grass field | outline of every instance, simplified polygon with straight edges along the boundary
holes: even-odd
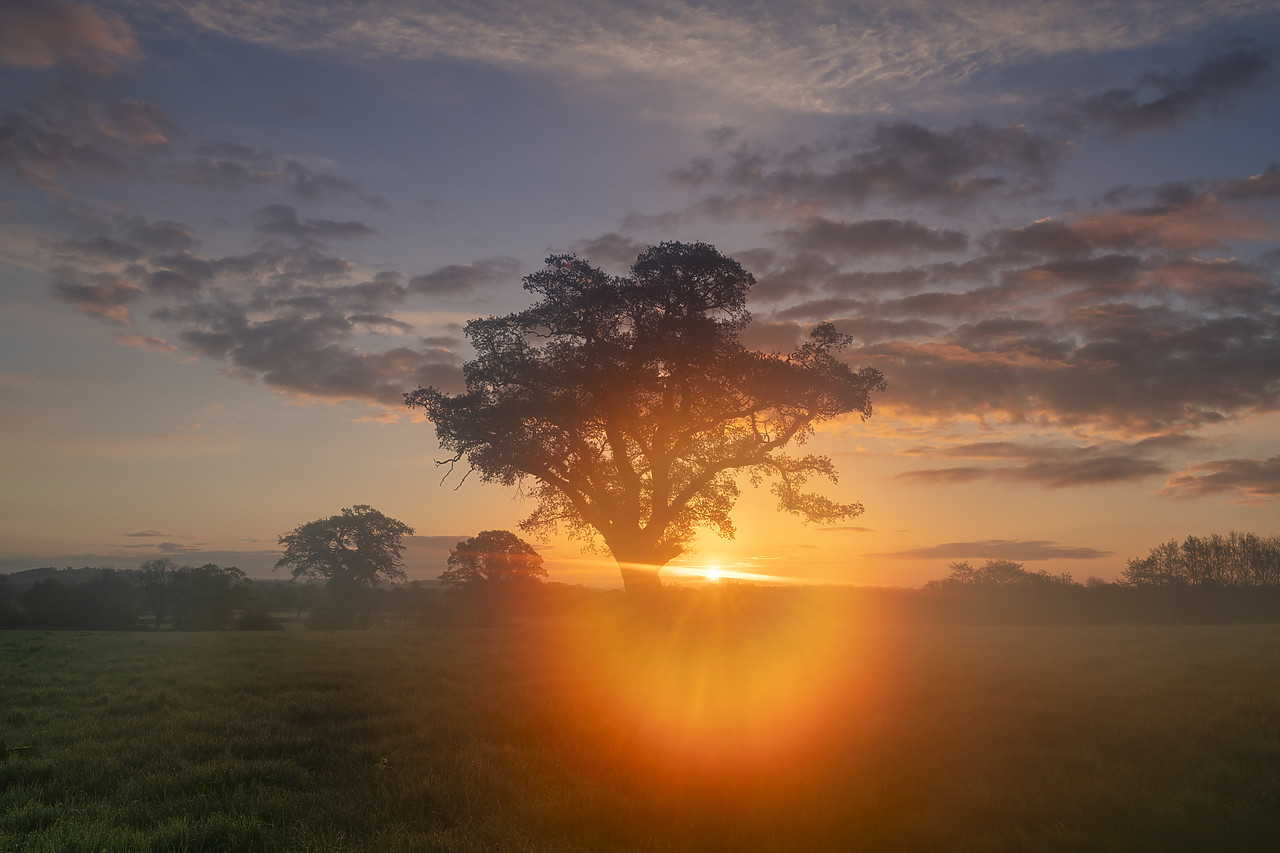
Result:
[[[17,851],[480,850],[974,850],[1280,850],[1280,626],[1001,627],[858,625],[818,609],[746,616],[711,607],[659,625],[610,614],[535,626],[338,632],[206,633],[0,632],[0,849]]]

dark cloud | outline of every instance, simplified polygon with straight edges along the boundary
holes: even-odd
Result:
[[[225,190],[239,190],[267,186],[278,186],[303,199],[316,200],[339,195],[360,193],[360,187],[348,179],[316,171],[291,158],[283,157],[271,151],[238,143],[210,142],[199,146],[194,155],[178,159],[173,166],[175,179],[189,185]]]
[[[52,295],[58,299],[72,304],[78,311],[113,324],[127,326],[132,324],[132,317],[128,305],[143,295],[142,288],[111,273],[87,274],[68,266],[61,266],[53,269],[50,273]]]
[[[155,548],[160,554],[186,554],[199,551],[201,546],[193,545],[186,545],[179,543],[166,541],[164,542],[156,543]]]
[[[64,240],[51,243],[50,247],[56,255],[76,257],[86,259],[108,261],[131,261],[139,259],[143,253],[138,246],[104,236],[81,240]]]
[[[800,324],[793,322],[773,322],[753,319],[740,336],[744,345],[750,348],[765,352],[791,353],[800,342],[804,334],[804,329]]]
[[[775,232],[782,242],[794,251],[811,252],[815,251],[837,256],[868,256],[878,254],[910,254],[922,252],[957,252],[968,248],[968,236],[962,232],[928,227],[914,220],[882,219],[848,222],[838,222],[816,216],[799,227]]]
[[[1271,164],[1265,171],[1247,178],[1223,182],[1217,189],[1218,194],[1225,199],[1241,201],[1258,201],[1280,197],[1280,165]]]
[[[1161,493],[1174,498],[1187,499],[1225,495],[1240,503],[1255,504],[1270,503],[1280,496],[1280,455],[1264,459],[1228,459],[1198,462],[1170,476]]]
[[[648,248],[647,244],[634,241],[615,232],[610,232],[591,239],[580,240],[571,246],[573,252],[599,266],[623,271],[628,270],[641,252]]]
[[[166,532],[157,530],[144,530],[140,531],[119,534],[125,537],[134,538],[159,538],[168,537],[172,535]]]
[[[57,181],[64,175],[120,176],[133,170],[136,157],[167,145],[173,130],[165,111],[155,104],[121,100],[101,102],[88,97],[79,88],[67,83],[61,83],[23,109],[0,114],[0,164],[7,165],[21,182],[65,195]]]
[[[979,122],[940,131],[910,122],[881,123],[862,141],[843,139],[821,146],[802,146],[783,152],[741,145],[710,158],[702,158],[669,175],[674,183],[696,189],[714,185],[741,195],[709,196],[699,202],[703,214],[723,216],[770,212],[789,207],[861,205],[875,198],[950,206],[967,205],[984,196],[1018,194],[1044,189],[1063,151],[1060,141],[1035,133],[1021,125],[995,127]]]
[[[150,293],[153,298],[149,319],[172,329],[165,339],[133,334],[120,338],[121,344],[174,353],[175,344],[190,353],[225,362],[230,375],[262,381],[279,391],[324,399],[372,401],[400,410],[403,394],[421,384],[453,389],[461,386],[460,359],[446,347],[459,343],[457,332],[437,340],[414,338],[415,328],[393,312],[411,294],[402,273],[385,269],[364,280],[351,281],[352,262],[326,254],[317,238],[358,235],[367,231],[362,224],[300,218],[292,207],[279,205],[257,210],[252,217],[258,233],[267,238],[258,249],[245,255],[207,256],[187,247],[198,244],[189,228],[174,222],[117,221],[118,229],[155,246],[185,248],[147,255],[140,246],[105,237],[63,242],[59,247],[86,263],[122,262],[127,264],[119,273],[93,273],[63,265],[51,274],[52,295],[95,317],[119,325],[132,325],[132,304]],[[514,261],[490,258],[467,268],[471,285],[511,270]]]
[[[1158,306],[1104,305],[1083,309],[1066,318],[1063,330],[1080,336],[1049,342],[1013,336],[990,338],[936,336],[932,339],[888,341],[860,346],[851,355],[851,362],[879,367],[892,382],[878,407],[907,416],[947,420],[959,417],[1072,426],[1089,424],[1123,432],[1144,432],[1197,427],[1280,408],[1280,323],[1273,317],[1206,317]]]
[[[869,554],[865,556],[911,559],[1001,559],[1023,562],[1062,559],[1097,559],[1110,556],[1113,552],[1087,547],[1063,546],[1048,540],[1006,540],[997,539],[963,542],[953,542],[892,552]]]
[[[455,296],[467,294],[480,287],[508,281],[519,274],[520,264],[516,259],[508,257],[494,257],[468,264],[454,264],[441,267],[432,272],[412,277],[409,282],[409,291],[436,296]]]
[[[1067,223],[1046,217],[1027,226],[997,230],[989,233],[983,241],[991,249],[1006,252],[1026,252],[1054,256],[1067,256],[1086,255],[1098,247],[1091,236]]]
[[[460,359],[444,349],[422,351],[407,347],[396,347],[380,352],[364,352],[349,341],[357,326],[349,318],[333,316],[282,316],[256,321],[231,306],[221,306],[221,310],[211,312],[199,323],[189,325],[177,335],[189,349],[201,355],[229,362],[235,373],[246,378],[259,378],[274,389],[316,398],[368,400],[391,406],[403,405],[403,394],[422,384],[453,390],[461,387]]]
[[[325,173],[315,171],[294,160],[287,160],[284,165],[280,180],[283,187],[288,191],[304,199],[317,200],[349,193],[355,194],[360,192],[358,185],[347,179]],[[377,199],[373,201],[376,207],[380,203],[385,206],[385,199]]]
[[[1099,126],[1111,134],[1124,135],[1172,127],[1211,109],[1220,109],[1233,103],[1238,96],[1263,84],[1271,75],[1270,53],[1250,39],[1236,39],[1224,47],[1208,54],[1189,74],[1169,73],[1144,75],[1133,88],[1115,88],[1068,104],[1054,119],[1069,125],[1081,124]]]
[[[845,317],[856,312],[863,305],[857,299],[835,297],[823,299],[812,300],[774,312],[770,315],[773,320],[804,320],[820,322],[839,317]]]
[[[963,483],[983,479],[1034,484],[1051,488],[1104,485],[1137,480],[1168,473],[1168,466],[1156,457],[1160,449],[1168,449],[1169,441],[1163,444],[1110,442],[1079,446],[1064,446],[1047,443],[993,441],[966,444],[931,450],[927,454],[936,459],[959,458],[984,463],[914,470],[900,474],[896,479],[925,485]]]
[[[426,336],[419,338],[419,342],[424,346],[434,348],[452,349],[462,345],[465,339],[460,335],[440,335]]]
[[[889,270],[868,270],[836,249],[807,246],[804,252],[761,251],[763,301],[781,305],[760,319],[790,335],[790,326],[831,320],[858,342],[848,360],[880,368],[890,379],[889,391],[877,402],[882,412],[943,421],[959,418],[1073,428],[1087,425],[1123,436],[1187,430],[1280,409],[1280,278],[1273,266],[1199,254],[1203,247],[1276,236],[1268,218],[1221,204],[1221,189],[1241,182],[1225,181],[1127,190],[1125,197],[1141,206],[991,231],[977,242],[984,253],[967,259]],[[921,479],[1028,478],[1057,485],[1130,479],[1167,473],[1168,460],[1135,458],[1124,452],[1117,458],[1024,461],[1017,471],[990,472],[989,466],[960,466],[919,475]]]
[[[190,227],[172,220],[163,220],[155,222],[137,224],[130,229],[129,236],[138,243],[154,251],[172,251],[188,249],[194,244]]]
[[[295,208],[281,204],[274,204],[257,209],[253,214],[255,231],[264,235],[297,239],[307,239],[320,240],[353,238],[365,236],[373,233],[372,229],[357,221],[338,221],[323,219],[300,219]]]
[[[124,65],[136,62],[143,58],[132,30],[119,15],[83,4],[48,0],[6,0],[0,7],[0,64],[32,68],[47,68],[64,63],[92,74],[104,75],[116,72]]]

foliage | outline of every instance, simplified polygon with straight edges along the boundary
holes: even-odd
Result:
[[[488,530],[461,542],[451,551],[447,563],[448,569],[439,576],[439,580],[456,588],[518,584],[536,582],[547,576],[547,570],[542,566],[543,558],[530,544],[509,531],[503,530]]]
[[[1187,536],[1181,544],[1174,540],[1155,546],[1146,557],[1129,559],[1122,573],[1123,581],[1133,586],[1184,587],[1227,587],[1248,588],[1280,585],[1280,536],[1264,537],[1254,533],[1242,534],[1232,531],[1225,537],[1216,533],[1205,537]]]
[[[249,590],[244,572],[237,567],[220,567],[214,563],[197,567],[184,566],[174,571],[171,579],[172,611],[174,627],[180,630],[221,630],[229,626],[235,611],[247,600]]]
[[[173,575],[175,570],[172,560],[165,558],[159,558],[142,563],[136,575],[136,579],[145,607],[153,614],[153,626],[157,631],[164,622],[169,613],[173,595]]]
[[[989,559],[980,567],[975,569],[968,561],[957,561],[950,564],[950,573],[947,578],[928,582],[926,588],[938,589],[953,588],[979,588],[1044,586],[1048,585],[1069,586],[1074,583],[1070,574],[1052,575],[1044,570],[1027,571],[1022,564],[1004,559]]]
[[[134,588],[125,574],[102,568],[93,578],[82,583],[65,583],[55,578],[46,578],[27,588],[21,596],[22,606],[21,623],[32,626],[113,630],[131,629],[137,626],[139,611]]]
[[[601,538],[618,563],[629,589],[656,588],[658,569],[685,549],[698,528],[708,527],[726,538],[735,535],[730,513],[740,493],[735,476],[745,474],[754,486],[770,477],[781,509],[819,523],[835,522],[861,513],[860,504],[837,502],[804,489],[812,476],[837,479],[831,459],[818,455],[788,456],[781,451],[790,443],[803,444],[819,423],[853,412],[871,416],[870,393],[885,389],[883,377],[871,367],[855,371],[837,357],[853,341],[829,324],[818,324],[807,341],[787,356],[749,351],[738,338],[750,319],[745,300],[755,279],[736,262],[706,244],[668,242],[642,252],[626,277],[611,276],[572,255],[551,255],[547,267],[524,278],[524,287],[542,299],[521,313],[470,320],[464,331],[478,357],[465,365],[466,391],[452,396],[432,386],[406,394],[407,405],[425,410],[452,465],[462,460],[485,481],[521,486],[537,503],[520,527],[538,534],[563,526],[590,544]]]
[[[326,579],[332,588],[372,588],[380,581],[397,582],[405,579],[402,536],[413,534],[413,529],[400,521],[390,518],[366,504],[342,509],[340,514],[316,520],[299,526],[293,532],[280,536],[279,543],[286,546],[284,554],[275,564],[275,568],[290,567],[293,578],[317,577]]]

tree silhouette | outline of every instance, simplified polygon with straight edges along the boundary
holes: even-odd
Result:
[[[284,554],[275,564],[275,568],[290,567],[293,578],[306,577],[324,578],[331,592],[350,598],[375,586],[379,580],[393,582],[405,579],[402,536],[413,534],[413,529],[400,521],[389,518],[367,504],[342,509],[341,513],[301,525],[292,532],[279,538],[279,543],[286,546]]]
[[[988,559],[981,567],[975,568],[967,561],[956,561],[949,564],[950,573],[946,579],[929,581],[925,587],[934,589],[951,588],[995,588],[1028,587],[1048,585],[1069,586],[1074,584],[1070,574],[1051,575],[1043,569],[1033,571],[1025,570],[1024,564],[1004,559]]]
[[[451,550],[448,560],[448,569],[439,576],[439,580],[454,587],[462,588],[535,582],[548,575],[542,565],[543,559],[531,545],[509,531],[490,529],[459,543]]]
[[[137,574],[137,581],[145,606],[152,612],[154,620],[153,628],[158,631],[169,613],[173,598],[173,578],[175,570],[172,560],[165,557],[142,562]]]
[[[698,528],[707,526],[728,539],[735,535],[730,513],[740,493],[735,477],[744,472],[755,486],[770,477],[781,509],[811,521],[830,523],[860,514],[861,504],[837,502],[804,490],[811,476],[837,478],[831,459],[817,455],[789,456],[780,452],[788,443],[803,444],[816,424],[851,412],[871,416],[870,393],[885,388],[881,374],[871,367],[855,371],[836,357],[852,341],[827,323],[817,325],[806,342],[787,356],[750,351],[738,339],[750,319],[745,298],[755,279],[737,263],[707,244],[670,242],[643,251],[626,277],[614,277],[571,255],[552,255],[546,268],[524,278],[524,287],[542,299],[521,313],[471,320],[464,330],[478,357],[465,365],[466,392],[451,396],[431,386],[406,394],[407,405],[424,409],[451,464],[463,461],[484,480],[527,489],[537,506],[520,527],[540,534],[564,525],[570,534],[592,543],[602,539],[618,564],[628,591],[657,591],[661,566],[684,551]]]

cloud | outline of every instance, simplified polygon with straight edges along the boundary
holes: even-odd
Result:
[[[181,183],[218,190],[242,190],[265,186],[278,186],[304,200],[317,200],[347,194],[360,194],[360,187],[348,179],[311,169],[295,159],[282,156],[272,151],[238,143],[215,141],[199,144],[194,154],[176,159],[172,165],[172,177]]]
[[[980,479],[1031,484],[1053,488],[1107,485],[1144,479],[1169,472],[1166,463],[1157,458],[1162,451],[1185,446],[1190,440],[1176,435],[1159,441],[1117,442],[1111,441],[1086,445],[1064,446],[1057,443],[997,441],[961,444],[926,452],[935,459],[959,458],[980,461],[984,464],[922,469],[900,473],[895,479],[925,485],[965,483]]]
[[[1218,194],[1224,199],[1244,201],[1266,200],[1280,197],[1280,165],[1272,164],[1263,172],[1244,179],[1224,181],[1218,188]]]
[[[880,410],[906,417],[938,419],[970,418],[1071,427],[1089,425],[1122,433],[1145,433],[1201,427],[1280,408],[1280,325],[1274,317],[1207,317],[1160,306],[1148,308],[1126,304],[1093,306],[1064,317],[1065,327],[1081,338],[1042,341],[1017,335],[978,339],[893,340],[863,345],[850,353],[851,362],[879,367],[891,381],[889,391],[876,403]]]
[[[756,250],[763,269],[751,302],[777,305],[757,318],[776,338],[790,338],[806,324],[830,320],[858,342],[847,355],[851,364],[877,366],[889,379],[889,391],[876,401],[880,412],[913,420],[944,422],[956,419],[1102,431],[1118,438],[1186,431],[1280,409],[1280,272],[1271,265],[1191,253],[1279,236],[1273,213],[1262,207],[1250,210],[1222,202],[1227,189],[1245,185],[1240,179],[1123,189],[1109,199],[1137,204],[995,229],[966,242],[958,258],[896,269],[871,267],[864,257],[847,253],[835,237],[844,225],[825,230],[833,239],[802,241],[803,225],[772,234],[785,248]],[[1167,460],[1095,455],[1091,459],[1027,460],[1015,470],[992,472],[988,466],[962,465],[915,475],[919,480],[1028,479],[1057,485],[1126,480],[1167,473]],[[870,220],[877,230],[911,239],[924,233],[897,220]],[[1269,193],[1270,169],[1247,190],[1235,193],[1261,199]]]
[[[507,282],[519,273],[520,262],[511,257],[493,257],[468,264],[454,264],[441,267],[429,273],[418,275],[410,279],[408,287],[411,292],[439,296],[456,296],[469,293],[483,286]]]
[[[164,109],[154,104],[127,100],[96,101],[75,86],[66,82],[57,84],[46,93],[22,109],[0,114],[0,165],[7,165],[21,182],[61,195],[67,195],[57,182],[63,175],[80,174],[102,177],[120,176],[134,171],[136,157],[166,146],[174,129]]]
[[[615,232],[610,232],[594,238],[577,241],[570,247],[573,252],[602,268],[612,268],[621,271],[629,270],[639,254],[648,248],[647,244],[635,241]]]
[[[100,236],[84,240],[64,240],[52,242],[50,247],[56,255],[76,257],[89,260],[116,261],[133,261],[139,259],[143,253],[138,246],[104,236]]]
[[[111,273],[87,274],[68,266],[59,266],[50,271],[51,291],[54,298],[70,303],[80,312],[113,324],[127,326],[132,325],[132,317],[127,306],[143,295],[141,288]]]
[[[1144,75],[1139,82],[1139,88],[1115,88],[1090,96],[1068,107],[1072,115],[1058,115],[1059,120],[1078,121],[1097,126],[1114,135],[1125,135],[1171,127],[1198,115],[1208,109],[1222,110],[1243,93],[1259,87],[1271,74],[1272,67],[1268,52],[1251,39],[1235,39],[1229,44],[1210,53],[1188,74],[1169,73]],[[1143,101],[1143,90],[1151,92],[1151,97]]]
[[[192,231],[190,227],[172,220],[163,220],[155,222],[135,224],[130,231],[130,237],[138,243],[153,251],[178,251],[187,249],[193,246]]]
[[[1097,559],[1110,556],[1113,552],[1086,547],[1063,546],[1048,540],[1009,540],[996,539],[962,542],[953,542],[892,552],[869,554],[865,556],[910,559],[1001,559],[1022,562],[1061,559]]]
[[[358,221],[338,221],[323,219],[311,219],[301,220],[295,208],[282,204],[274,204],[257,209],[253,215],[255,221],[254,230],[264,235],[290,238],[323,240],[339,238],[344,239],[366,236],[374,231]]]
[[[122,66],[139,61],[142,55],[132,30],[119,15],[79,3],[59,2],[55,0],[7,0],[0,8],[0,64],[31,68],[49,68],[64,62],[90,74],[105,75],[119,71]]]
[[[1231,497],[1238,503],[1262,505],[1273,501],[1280,496],[1280,455],[1264,459],[1229,459],[1198,462],[1170,476],[1161,492],[1164,496],[1182,499],[1191,499],[1223,495]]]
[[[434,386],[453,390],[461,386],[460,360],[451,353],[441,350],[422,352],[403,346],[380,352],[364,352],[337,342],[349,333],[322,319],[275,319],[232,330],[187,329],[179,337],[196,353],[231,362],[237,375],[247,378],[260,377],[269,387],[295,394],[329,400],[370,400],[390,406],[403,405],[403,394],[419,386]]]
[[[886,219],[866,220],[854,222],[837,222],[821,217],[816,217],[799,227],[779,231],[775,234],[793,251],[817,251],[839,256],[868,256],[878,254],[911,254],[921,252],[957,252],[968,248],[968,237],[963,232],[933,228],[912,220]]]
[[[817,208],[861,206],[878,199],[926,203],[948,209],[969,206],[983,197],[1021,195],[1045,189],[1064,151],[1062,142],[1019,125],[993,126],[979,121],[940,131],[911,121],[880,123],[862,140],[842,138],[820,145],[802,145],[782,151],[744,144],[697,161],[691,169],[675,170],[669,176],[673,183],[697,189],[709,184],[738,195],[705,197],[696,208],[702,213],[726,216],[757,215],[789,209],[798,213]],[[923,233],[904,223],[895,233],[889,225],[863,225],[864,230],[890,231],[898,239],[927,240]],[[959,240],[958,235],[934,234],[933,243]]]
[[[173,535],[164,531],[154,530],[144,530],[119,534],[125,537],[134,538],[159,538],[170,537]]]
[[[154,546],[159,553],[164,554],[183,554],[195,552],[201,550],[201,547],[196,545],[186,545],[179,543],[166,541],[158,543]]]
[[[220,35],[288,51],[321,51],[354,59],[389,56],[414,59],[452,58],[547,74],[600,87],[657,83],[685,98],[702,113],[709,92],[721,102],[824,113],[873,111],[888,97],[910,91],[932,95],[937,87],[1034,58],[1135,48],[1182,38],[1214,22],[1240,20],[1274,11],[1264,0],[1212,5],[1190,0],[1138,0],[1124,4],[1054,0],[1033,4],[919,2],[907,6],[885,0],[842,6],[838,15],[820,0],[744,4],[723,0],[681,5],[649,0],[603,6],[588,0],[504,0],[483,4],[422,4],[382,0],[318,6],[298,0],[244,0],[233,5],[209,2],[188,3],[183,9],[193,22]]]

